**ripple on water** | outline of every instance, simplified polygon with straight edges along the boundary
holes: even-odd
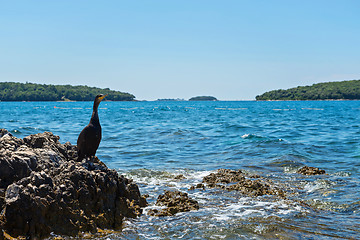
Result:
[[[200,202],[202,208],[198,211],[179,214],[172,218],[154,218],[144,215],[138,219],[128,220],[122,233],[110,233],[102,239],[171,239],[175,238],[194,239],[198,238],[207,239],[308,239],[359,238],[359,198],[360,180],[359,176],[360,136],[358,117],[360,106],[360,101],[303,101],[257,102],[253,101],[225,102],[218,102],[105,102],[100,107],[100,120],[103,127],[103,139],[98,150],[97,154],[108,166],[132,177],[140,184],[140,192],[149,194],[149,203],[153,205],[158,195],[166,189],[177,189],[188,193],[193,198]],[[60,136],[62,142],[69,141],[74,144],[80,131],[89,122],[92,102],[55,103],[49,102],[6,103],[0,102],[0,109],[2,113],[1,127],[7,129],[18,137],[45,131],[51,131]],[[291,190],[287,200],[265,198],[248,199],[231,192],[225,192],[218,189],[188,191],[190,187],[202,181],[201,177],[218,168],[244,169],[257,172],[270,179],[276,184],[284,184]],[[328,175],[320,176],[303,176],[296,173],[297,169],[305,165],[325,169]],[[172,178],[181,173],[187,178],[180,181]]]
[[[127,227],[129,232],[137,232],[141,231],[145,238],[158,237],[162,237],[166,228],[168,238],[178,238],[180,233],[187,229],[187,237],[192,238],[196,236],[202,236],[206,238],[213,236],[214,232],[222,232],[224,236],[248,236],[248,234],[265,237],[268,233],[273,233],[275,228],[279,231],[278,227],[272,226],[273,218],[282,219],[291,219],[301,217],[308,214],[311,210],[307,207],[295,201],[289,200],[279,199],[269,196],[254,198],[245,197],[235,192],[225,192],[218,189],[214,189],[190,191],[188,190],[191,186],[201,182],[203,177],[208,175],[212,171],[203,171],[179,170],[171,172],[167,171],[158,171],[146,169],[139,169],[124,173],[129,177],[133,178],[137,182],[141,184],[143,192],[149,194],[149,202],[151,206],[147,207],[152,209],[158,195],[163,193],[164,189],[175,189],[186,192],[200,203],[201,207],[198,211],[177,214],[176,217],[155,218],[144,215],[138,221],[136,225],[129,224]],[[173,179],[179,174],[184,175],[185,180],[177,180]],[[255,226],[259,225],[259,219],[261,219],[261,228]],[[148,233],[143,229],[151,229]]]

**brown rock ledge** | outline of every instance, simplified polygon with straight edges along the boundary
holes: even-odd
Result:
[[[203,177],[203,183],[206,183],[208,187],[213,188],[218,187],[230,191],[236,191],[240,192],[245,195],[253,197],[267,195],[275,195],[281,197],[285,197],[285,192],[281,189],[274,187],[271,181],[263,178],[257,175],[250,175],[245,173],[240,170],[218,169],[217,173],[212,173],[207,176]]]
[[[322,170],[318,168],[314,167],[311,167],[305,166],[301,168],[297,171],[297,173],[305,175],[321,175],[326,173],[325,170]]]
[[[187,193],[184,193],[176,190],[174,191],[165,191],[165,193],[161,195],[159,195],[156,204],[158,206],[165,206],[166,208],[158,210],[159,209],[150,209],[148,213],[148,215],[155,216],[172,216],[180,212],[185,212],[193,210],[197,210],[199,209],[199,205],[197,201],[190,198],[189,198]]]

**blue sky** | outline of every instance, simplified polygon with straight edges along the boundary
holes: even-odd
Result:
[[[269,0],[226,0],[222,1],[202,0],[167,0],[117,1],[67,0],[55,1],[23,0],[11,1],[0,0],[0,81],[33,82],[37,83],[85,85],[118,90],[132,93],[140,100],[155,100],[159,98],[188,98],[200,95],[211,95],[223,100],[252,100],[257,95],[269,90],[307,85],[319,82],[360,79],[360,0],[310,0],[293,1]]]

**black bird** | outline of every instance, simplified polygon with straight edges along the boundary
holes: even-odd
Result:
[[[80,161],[85,158],[90,158],[94,157],[100,143],[102,135],[101,125],[100,125],[98,113],[98,107],[100,103],[107,95],[103,95],[101,94],[96,96],[94,102],[92,115],[89,124],[83,129],[79,135],[77,140],[78,156],[78,161]]]

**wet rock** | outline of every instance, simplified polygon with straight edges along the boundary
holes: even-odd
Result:
[[[217,187],[225,190],[232,191],[236,191],[240,192],[245,195],[253,197],[267,195],[276,195],[280,197],[284,197],[286,192],[273,186],[272,182],[268,180],[260,178],[260,176],[256,175],[251,175],[243,173],[241,170],[219,169],[216,173],[212,173],[207,176],[203,177],[203,182],[207,184],[209,187],[213,188]],[[249,178],[259,178],[254,180]]]
[[[200,183],[195,186],[191,186],[189,190],[201,189],[205,190],[205,185],[201,183]]]
[[[242,181],[240,181],[232,185],[228,186],[224,188],[229,191],[233,191],[233,190],[241,192],[243,194],[254,197],[258,196],[269,195],[276,195],[282,197],[286,196],[285,195],[284,191],[279,189],[273,188],[270,184],[270,182],[258,179],[256,180],[245,179]]]
[[[176,178],[173,179],[178,180],[182,180],[187,178],[183,175],[181,174],[174,177]]]
[[[301,168],[297,171],[297,173],[305,175],[320,175],[325,174],[325,170],[322,170],[318,168],[314,167],[311,167],[305,166]]]
[[[212,173],[207,176],[204,177],[203,180],[204,183],[208,184],[209,187],[215,187],[218,183],[226,184],[234,182],[242,181],[246,178],[241,170],[220,169],[218,169],[217,173]]]
[[[189,198],[187,193],[185,193],[178,191],[165,191],[165,193],[161,195],[159,195],[156,204],[158,206],[162,206],[166,208],[160,209],[153,209],[149,210],[148,215],[155,216],[172,216],[180,212],[185,212],[199,209],[199,205],[197,201],[190,198]]]
[[[63,235],[76,235],[80,232],[96,232],[98,228],[103,229],[120,229],[123,221],[124,217],[136,217],[142,213],[142,207],[146,206],[146,199],[141,196],[138,186],[131,180],[119,175],[115,170],[108,169],[105,164],[96,158],[93,162],[76,162],[77,156],[76,147],[69,143],[61,144],[58,137],[49,132],[45,132],[20,139],[4,133],[0,138],[0,240],[5,236],[9,237],[42,238],[48,237],[51,233]]]

